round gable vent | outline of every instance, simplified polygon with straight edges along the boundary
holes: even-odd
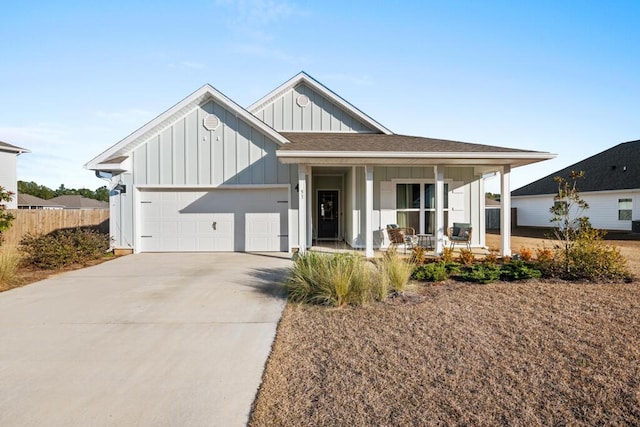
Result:
[[[220,122],[219,118],[213,114],[208,114],[203,120],[203,126],[208,130],[212,131],[216,129],[219,126]]]
[[[310,101],[309,97],[303,94],[302,94],[297,97],[296,101],[299,106],[304,108],[305,107],[309,105]]]

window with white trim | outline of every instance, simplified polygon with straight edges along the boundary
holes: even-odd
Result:
[[[618,220],[632,220],[632,198],[623,198],[618,200]]]
[[[415,229],[417,233],[433,234],[435,230],[435,183],[398,183],[396,186],[396,202],[397,222],[400,227],[411,227]],[[444,229],[448,223],[448,184],[444,183]]]

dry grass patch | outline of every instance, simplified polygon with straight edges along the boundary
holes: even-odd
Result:
[[[23,283],[23,280],[19,272],[21,257],[16,247],[4,246],[0,248],[0,292],[16,287]]]
[[[640,425],[640,287],[635,284],[601,285],[532,283],[498,283],[483,286],[451,283],[443,286],[424,286],[417,293],[367,308],[334,309],[290,304],[286,308],[255,406],[250,426],[291,425],[558,425]]]

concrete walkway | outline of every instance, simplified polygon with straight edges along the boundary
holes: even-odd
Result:
[[[284,254],[191,254],[150,254],[132,255],[89,268],[72,272],[0,294],[0,426],[238,426],[246,424],[284,305],[282,294],[273,283],[279,281],[291,262]]]

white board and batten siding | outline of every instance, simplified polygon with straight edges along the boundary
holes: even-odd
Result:
[[[244,184],[260,185],[265,184],[288,184],[290,179],[290,166],[278,162],[276,155],[277,144],[263,133],[251,126],[235,114],[214,101],[209,101],[177,121],[134,151],[133,156],[134,185],[168,185],[209,186]],[[207,130],[203,125],[203,119],[210,114],[215,114],[220,120],[218,127],[213,130]]]
[[[297,207],[297,194],[289,184],[297,175],[297,167],[279,163],[276,157],[277,143],[234,113],[212,99],[197,107],[136,148],[132,153],[132,171],[118,176],[129,189],[126,194],[112,196],[112,211],[119,216],[133,218],[114,225],[116,245],[120,247],[133,247],[136,252],[149,251],[290,251],[288,225],[291,211]],[[216,114],[220,124],[214,129],[209,130],[203,126],[203,120],[210,114]]]
[[[302,83],[290,89],[259,108],[255,113],[258,118],[268,125],[278,131],[309,132],[344,132],[369,133],[377,131],[366,124],[310,87]]]

